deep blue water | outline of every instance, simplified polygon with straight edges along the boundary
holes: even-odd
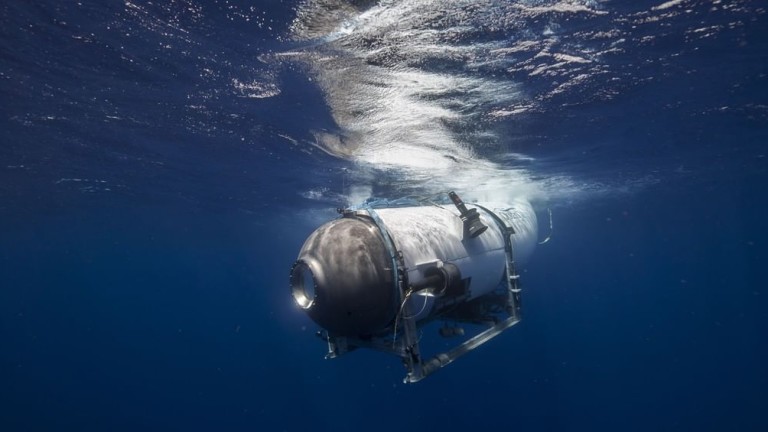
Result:
[[[764,280],[768,246],[768,10],[760,1],[357,1],[177,1],[161,2],[3,2],[0,11],[0,431],[73,430],[438,430],[768,430],[768,296]],[[523,273],[524,317],[523,323],[420,383],[401,385],[404,370],[396,358],[362,351],[324,361],[325,345],[313,335],[317,327],[295,307],[288,289],[288,272],[307,234],[336,215],[334,209],[371,196],[431,195],[452,188],[468,200],[526,196],[545,220],[548,207],[554,214],[553,240],[539,247]]]

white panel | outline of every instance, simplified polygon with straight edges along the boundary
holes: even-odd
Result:
[[[496,220],[478,207],[482,223],[488,226],[487,230],[476,238],[463,241],[464,228],[457,209],[452,206],[425,206],[419,207],[383,208],[376,211],[393,240],[397,249],[402,252],[410,283],[415,283],[423,278],[422,269],[437,261],[450,262],[459,268],[462,278],[471,278],[470,290],[471,298],[482,296],[494,290],[502,280],[506,266],[503,234]],[[537,240],[537,227],[536,218],[532,208],[526,201],[518,200],[508,204],[489,203],[481,205],[497,214],[504,222],[514,228],[513,245],[516,262],[523,263],[532,252]],[[434,304],[434,299],[415,294],[410,300],[409,309],[420,319],[428,317]]]

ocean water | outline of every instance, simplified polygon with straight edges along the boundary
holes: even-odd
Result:
[[[307,0],[5,1],[0,7],[0,431],[268,430],[419,430],[768,431],[768,303],[765,267],[768,251],[768,5],[758,0],[601,1],[597,0]],[[467,201],[527,197],[539,214],[544,239],[548,208],[553,214],[552,240],[538,247],[522,275],[525,320],[501,336],[416,385],[401,384],[405,371],[398,359],[362,350],[328,361],[316,327],[292,302],[287,275],[306,236],[341,208],[371,197],[433,196],[455,189]]]

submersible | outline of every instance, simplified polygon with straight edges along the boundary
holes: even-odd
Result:
[[[521,292],[516,268],[528,259],[536,245],[538,233],[537,218],[531,206],[525,199],[514,199],[507,203],[464,203],[456,193],[449,192],[450,203],[443,204],[394,201],[369,201],[361,206],[339,210],[340,217],[321,226],[307,238],[290,272],[290,286],[294,300],[322,330],[317,333],[328,345],[328,358],[333,358],[358,348],[376,349],[400,357],[408,372],[403,382],[416,382],[491,339],[521,320]],[[421,332],[430,322],[442,322],[437,332],[441,336],[462,338],[452,349],[427,357],[420,351]],[[465,336],[466,325],[479,329],[472,335]]]

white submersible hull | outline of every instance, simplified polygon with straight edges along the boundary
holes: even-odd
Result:
[[[537,243],[538,229],[535,213],[527,201],[519,199],[506,203],[487,203],[465,204],[451,191],[452,205],[405,205],[376,202],[341,211],[341,217],[322,225],[306,240],[291,271],[290,282],[295,301],[323,329],[319,334],[328,344],[330,357],[335,357],[356,348],[374,348],[402,357],[407,369],[406,382],[416,382],[520,321],[520,291],[515,268],[529,258]],[[437,319],[445,323],[438,332],[443,336],[464,335],[462,324],[480,324],[482,330],[445,352],[426,359],[421,354],[417,329]]]

